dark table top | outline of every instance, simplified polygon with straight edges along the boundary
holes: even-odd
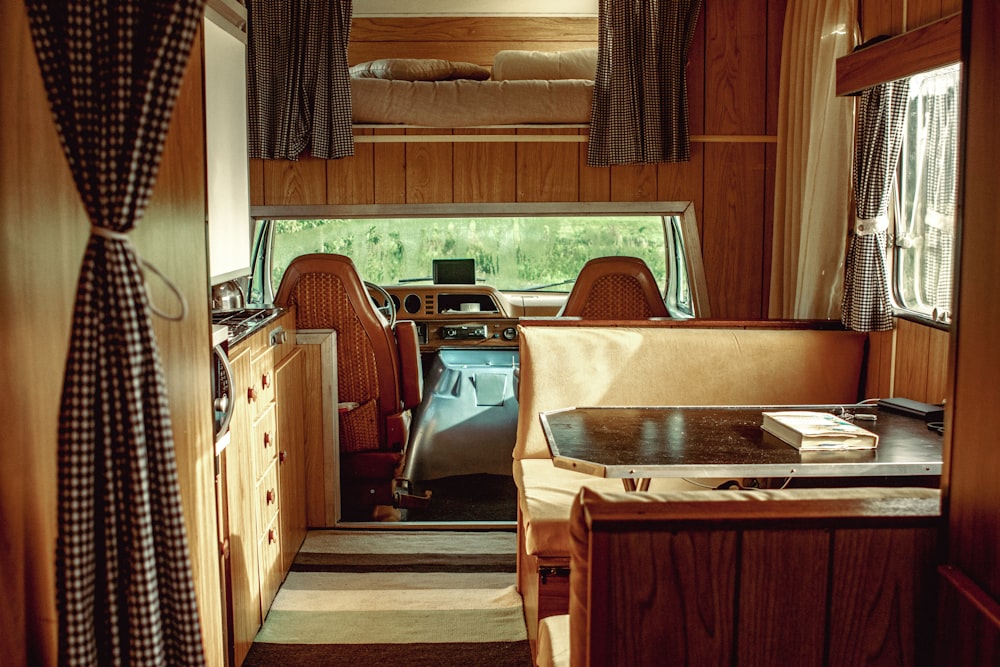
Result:
[[[539,414],[556,466],[609,478],[643,479],[665,477],[915,476],[940,475],[942,464],[942,437],[937,431],[929,430],[923,420],[867,406],[845,406],[849,411],[876,415],[876,421],[857,421],[859,425],[880,435],[878,448],[869,450],[802,452],[761,430],[762,411],[795,409],[824,409],[832,406],[650,407],[579,407]]]

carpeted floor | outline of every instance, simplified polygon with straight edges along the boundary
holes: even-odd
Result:
[[[532,665],[520,597],[515,588],[516,533],[495,531],[451,531],[328,530],[310,532],[244,664],[248,667],[287,665],[303,666],[404,664],[408,667],[452,666],[515,667]]]

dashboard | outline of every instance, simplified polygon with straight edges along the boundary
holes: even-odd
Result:
[[[384,287],[395,303],[398,319],[412,320],[416,323],[422,349],[435,349],[439,347],[518,347],[516,324],[521,317],[544,317],[557,315],[568,295],[564,293],[540,292],[501,292],[493,287],[473,285],[438,285],[428,286],[395,285]]]

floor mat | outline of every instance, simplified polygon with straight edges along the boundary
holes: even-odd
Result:
[[[531,666],[520,594],[515,589],[516,533],[499,531],[447,531],[327,530],[310,532],[274,602],[244,664],[251,667],[273,665],[375,665],[390,661],[411,665]]]

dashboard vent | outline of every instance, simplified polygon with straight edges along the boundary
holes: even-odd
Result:
[[[425,296],[425,315],[433,315],[435,311],[435,294],[429,294]]]

